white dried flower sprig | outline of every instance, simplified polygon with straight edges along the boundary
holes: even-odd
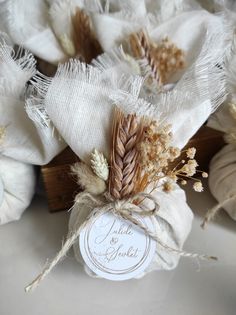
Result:
[[[73,57],[76,53],[75,47],[73,42],[66,34],[62,34],[59,38],[61,45],[65,52],[68,56]]]
[[[194,177],[193,176],[197,173],[201,173],[201,177],[203,178],[207,178],[208,177],[208,173],[198,170],[197,171],[198,164],[196,160],[194,159],[196,151],[196,149],[194,148],[190,148],[185,151],[182,152],[186,152],[186,156],[190,159],[187,161],[183,160],[170,172],[169,176],[172,177],[172,175],[175,181],[179,180],[181,185],[185,186],[188,182],[183,178],[195,180],[194,181],[193,188],[196,192],[202,192],[203,188],[201,180]],[[181,168],[179,165],[182,164]]]
[[[99,195],[105,192],[106,190],[106,184],[104,180],[103,180],[93,173],[92,169],[89,166],[82,162],[77,162],[71,166],[71,170],[74,175],[76,175],[77,179],[77,183],[86,191],[90,193],[95,195]]]
[[[175,187],[174,183],[178,182],[182,185],[187,185],[187,179],[194,179],[193,189],[198,192],[204,191],[201,180],[193,177],[198,171],[203,178],[208,178],[208,173],[197,170],[198,164],[194,158],[197,150],[193,147],[182,151],[171,145],[173,136],[169,125],[159,125],[157,121],[152,121],[143,117],[139,118],[134,114],[125,115],[122,111],[116,108],[114,121],[113,125],[110,172],[108,163],[102,152],[95,149],[91,154],[91,165],[89,166],[80,161],[72,166],[72,171],[77,177],[78,184],[88,192],[95,195],[99,195],[104,193],[108,189],[111,196],[117,199],[121,199],[142,192],[146,191],[147,187],[162,187],[163,191],[168,192],[172,191]],[[181,153],[185,153],[186,158],[182,159]],[[109,183],[109,189],[106,185],[107,180]],[[180,158],[178,164],[175,160]]]
[[[196,181],[193,185],[193,189],[197,192],[202,192],[203,190],[203,186],[201,181]]]
[[[186,154],[189,159],[194,159],[196,152],[196,148],[192,147],[190,149],[189,147],[186,151]]]
[[[103,153],[102,153],[95,149],[91,154],[91,167],[93,171],[97,176],[105,181],[107,181],[109,176],[109,171],[107,159],[104,157]]]

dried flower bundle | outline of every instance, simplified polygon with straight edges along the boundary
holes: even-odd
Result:
[[[151,41],[147,34],[143,30],[142,32],[131,34],[129,39],[131,50],[133,55],[137,58],[145,61],[150,68],[150,74],[151,78],[155,80],[159,86],[166,84],[171,75],[184,67],[184,52],[180,49],[173,43],[167,37],[163,39],[158,43]]]
[[[169,125],[165,126],[159,126],[155,120],[147,123],[144,129],[144,135],[139,147],[140,153],[140,157],[141,181],[139,185],[143,191],[144,187],[143,178],[147,187],[152,183],[162,185],[163,190],[167,192],[171,191],[173,186],[172,182],[179,182],[184,186],[186,183],[186,178],[195,180],[193,187],[195,191],[201,191],[200,187],[201,181],[192,177],[197,173],[196,169],[198,165],[195,158],[196,148],[190,148],[186,150],[186,160],[183,160],[174,167],[172,169],[173,162],[181,155],[181,151],[177,148],[171,145],[172,139],[172,135]],[[201,172],[203,177],[207,177],[207,173]],[[165,179],[165,182],[160,180]]]
[[[185,149],[186,160],[181,160],[178,164],[174,163],[180,156],[182,152],[177,148],[172,146],[172,135],[170,125],[160,125],[155,121],[142,117],[138,117],[134,114],[125,115],[120,109],[116,108],[114,115],[112,131],[112,140],[109,166],[106,159],[102,153],[96,150],[91,155],[91,167],[81,162],[75,164],[72,168],[73,173],[77,175],[79,184],[88,192],[97,195],[101,194],[108,190],[111,197],[117,200],[123,199],[144,191],[149,187],[150,189],[160,187],[167,193],[173,190],[175,181],[185,186],[187,183],[186,179],[194,179],[193,189],[198,192],[203,191],[202,180],[192,177],[198,172],[202,173],[202,177],[208,177],[207,173],[196,170],[198,165],[195,159],[196,149],[192,148]],[[108,183],[108,188],[106,185],[106,180]]]
[[[156,120],[150,122],[146,122],[146,125],[144,129],[144,136],[142,141],[139,146],[140,156],[140,167],[142,171],[142,177],[148,178],[147,185],[153,182],[157,182],[166,175],[169,169],[169,163],[174,161],[180,154],[180,150],[171,146],[172,135],[170,131],[170,126],[158,127]]]
[[[76,56],[86,63],[90,63],[93,58],[95,58],[103,52],[101,46],[96,38],[96,37],[92,29],[91,24],[90,18],[84,11],[79,8],[77,8],[75,13],[73,17],[72,16],[73,32],[73,37],[75,49]]]

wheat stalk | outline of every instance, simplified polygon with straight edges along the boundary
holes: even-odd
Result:
[[[73,27],[73,34],[74,44],[76,48],[76,52],[79,58],[80,58],[87,63],[90,63],[93,58],[95,58],[103,52],[103,51],[92,29],[91,24],[90,18],[84,11],[79,8],[77,8],[75,14],[72,19]]]
[[[112,140],[111,159],[110,163],[109,190],[110,194],[116,199],[124,198],[130,196],[134,191],[136,184],[137,177],[139,166],[139,154],[138,145],[141,139],[143,131],[142,124],[138,122],[136,115],[131,114],[126,117],[122,111],[116,108],[113,124]]]
[[[152,42],[148,36],[143,30],[138,33],[131,34],[129,39],[131,51],[136,58],[146,61],[150,69],[151,76],[155,79],[160,86],[166,83],[168,78],[178,70],[183,68],[184,64],[184,52],[175,45],[167,38],[162,39],[160,43],[156,44]]]
[[[135,58],[140,59],[146,59],[151,69],[153,77],[158,81],[159,79],[158,69],[156,63],[151,54],[151,52],[149,40],[146,34],[142,31],[138,32],[140,33],[135,33],[130,35],[130,40],[129,38],[131,50]]]

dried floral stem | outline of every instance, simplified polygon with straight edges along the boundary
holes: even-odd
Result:
[[[82,162],[77,162],[71,166],[71,170],[73,175],[77,176],[77,182],[81,188],[82,188],[87,192],[91,193],[94,195],[99,195],[105,192],[106,188],[106,184],[104,180],[100,178],[95,174],[94,174],[92,170],[89,166]]]
[[[137,179],[137,175],[139,171],[139,152],[137,146],[140,141],[143,132],[142,123],[138,121],[136,115],[128,115],[127,117],[118,109],[116,109],[113,124],[112,142],[111,157],[111,164],[109,182],[109,192],[115,199],[119,199],[127,197],[134,193],[135,185]]]
[[[163,39],[157,44],[153,43],[144,31],[140,31],[142,32],[131,34],[129,39],[131,50],[135,58],[146,60],[150,68],[150,73],[153,79],[157,81],[158,85],[161,86],[166,83],[170,76],[180,69],[184,67],[184,52],[171,42],[167,37]]]
[[[146,124],[144,128],[144,134],[139,146],[140,154],[140,174],[141,182],[136,186],[142,189],[142,191],[149,185],[160,185],[165,192],[170,192],[174,187],[173,182],[180,181],[180,184],[185,185],[187,182],[183,179],[185,178],[194,180],[193,189],[198,192],[202,191],[203,189],[201,180],[197,179],[192,176],[196,174],[196,169],[198,165],[194,157],[196,153],[196,148],[190,148],[182,151],[186,153],[186,158],[178,163],[173,164],[174,161],[179,158],[182,152],[177,148],[171,146],[173,134],[170,131],[170,126],[160,125],[155,121],[145,121]],[[202,177],[207,178],[208,174],[206,172],[202,172]],[[145,178],[145,187],[142,182],[143,178]],[[163,182],[162,179],[166,179]],[[139,190],[135,191],[139,193]]]
[[[93,171],[97,176],[105,181],[107,181],[109,174],[108,162],[102,153],[95,149],[92,153],[91,156],[91,167]]]
[[[103,51],[92,29],[91,24],[90,18],[84,11],[77,7],[75,15],[72,18],[73,27],[74,31],[73,34],[74,44],[76,49],[76,53],[78,57],[87,63],[90,63],[93,58],[95,58],[103,52]]]
[[[130,44],[132,52],[135,58],[142,59],[146,58],[150,67],[152,71],[152,75],[155,80],[160,83],[159,80],[159,76],[156,64],[150,53],[150,46],[149,41],[146,34],[142,31],[139,33],[135,33],[130,35]]]

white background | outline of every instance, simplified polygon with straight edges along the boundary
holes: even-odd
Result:
[[[82,267],[74,260],[72,250],[66,259],[58,265],[33,293],[25,293],[24,288],[40,271],[47,258],[52,258],[60,248],[62,239],[66,234],[69,215],[66,211],[50,215],[47,209],[47,202],[41,197],[36,197],[31,206],[24,214],[20,221],[0,226],[0,315],[9,315],[109,315],[134,315],[152,314],[169,315],[236,315],[236,222],[232,221],[225,213],[221,213],[215,222],[209,225],[205,232],[200,227],[201,217],[207,209],[216,203],[208,192],[196,193],[189,188],[188,193],[189,203],[196,215],[191,234],[185,245],[186,250],[218,256],[219,262],[197,262],[183,257],[177,269],[173,271],[155,272],[149,274],[140,280],[132,280],[121,282],[112,282],[108,280],[89,278],[83,271]]]

